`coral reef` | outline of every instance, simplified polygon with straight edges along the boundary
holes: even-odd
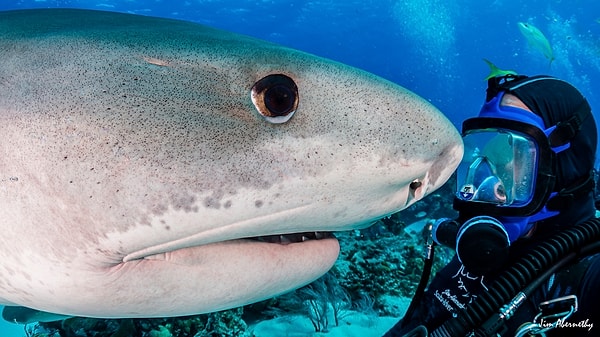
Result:
[[[311,322],[316,332],[327,332],[329,327],[330,320],[333,320],[335,326],[339,326],[339,320],[348,312],[351,307],[351,301],[349,296],[345,289],[340,285],[336,276],[332,272],[327,274],[310,284],[295,291],[279,297],[277,304],[268,310],[275,316],[296,315],[306,316]]]
[[[244,336],[251,337],[251,334],[246,332],[247,326],[242,318],[243,308],[234,309],[203,315],[184,317],[148,319],[123,319],[119,320],[82,318],[77,317],[57,322],[41,323],[31,327],[27,333],[27,337],[240,337]]]

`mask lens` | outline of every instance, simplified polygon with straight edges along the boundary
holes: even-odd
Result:
[[[474,130],[469,132],[464,136],[465,154],[457,172],[457,197],[463,200],[468,201],[491,203],[504,206],[521,206],[529,203],[532,196],[536,173],[537,151],[536,144],[525,135],[512,131],[492,129],[493,130]]]

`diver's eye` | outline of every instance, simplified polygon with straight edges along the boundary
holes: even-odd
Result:
[[[283,123],[289,120],[293,115],[297,108],[299,99],[297,86],[291,78],[282,74],[273,74],[265,77],[255,83],[251,91],[251,98],[258,112],[268,121],[272,123]]]
[[[495,184],[494,189],[495,197],[496,197],[498,201],[505,202],[506,202],[507,197],[505,188],[501,181],[500,181]]]

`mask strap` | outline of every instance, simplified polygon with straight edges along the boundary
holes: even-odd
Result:
[[[591,173],[580,183],[575,184],[570,187],[561,189],[555,196],[549,199],[546,205],[547,209],[552,210],[558,210],[571,207],[573,202],[578,199],[586,195],[594,189],[595,185],[593,172],[589,172]]]
[[[551,147],[554,148],[561,147],[568,144],[573,137],[580,131],[581,127],[590,114],[589,103],[584,99],[582,103],[578,107],[573,114],[568,120],[559,122],[556,124],[556,128],[550,133],[548,137]]]
[[[488,86],[486,92],[486,102],[488,102],[493,98],[498,95],[499,91],[510,91],[514,85],[513,81],[514,82],[524,79],[529,77],[524,75],[520,75],[506,74],[508,75],[493,77],[488,80]]]

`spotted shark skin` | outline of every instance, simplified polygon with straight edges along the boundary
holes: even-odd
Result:
[[[337,239],[323,233],[360,228],[407,207],[442,185],[456,167],[463,153],[461,138],[451,123],[428,102],[405,89],[361,70],[282,46],[188,22],[100,11],[55,9],[0,12],[0,290],[0,305],[26,307],[57,314],[107,318],[176,316],[210,312],[256,302],[308,284],[329,270],[340,252]],[[272,75],[285,78],[297,91],[284,87],[284,98],[295,97],[292,116],[280,123],[263,115],[254,96],[255,84]],[[286,245],[249,238],[316,232]]]

